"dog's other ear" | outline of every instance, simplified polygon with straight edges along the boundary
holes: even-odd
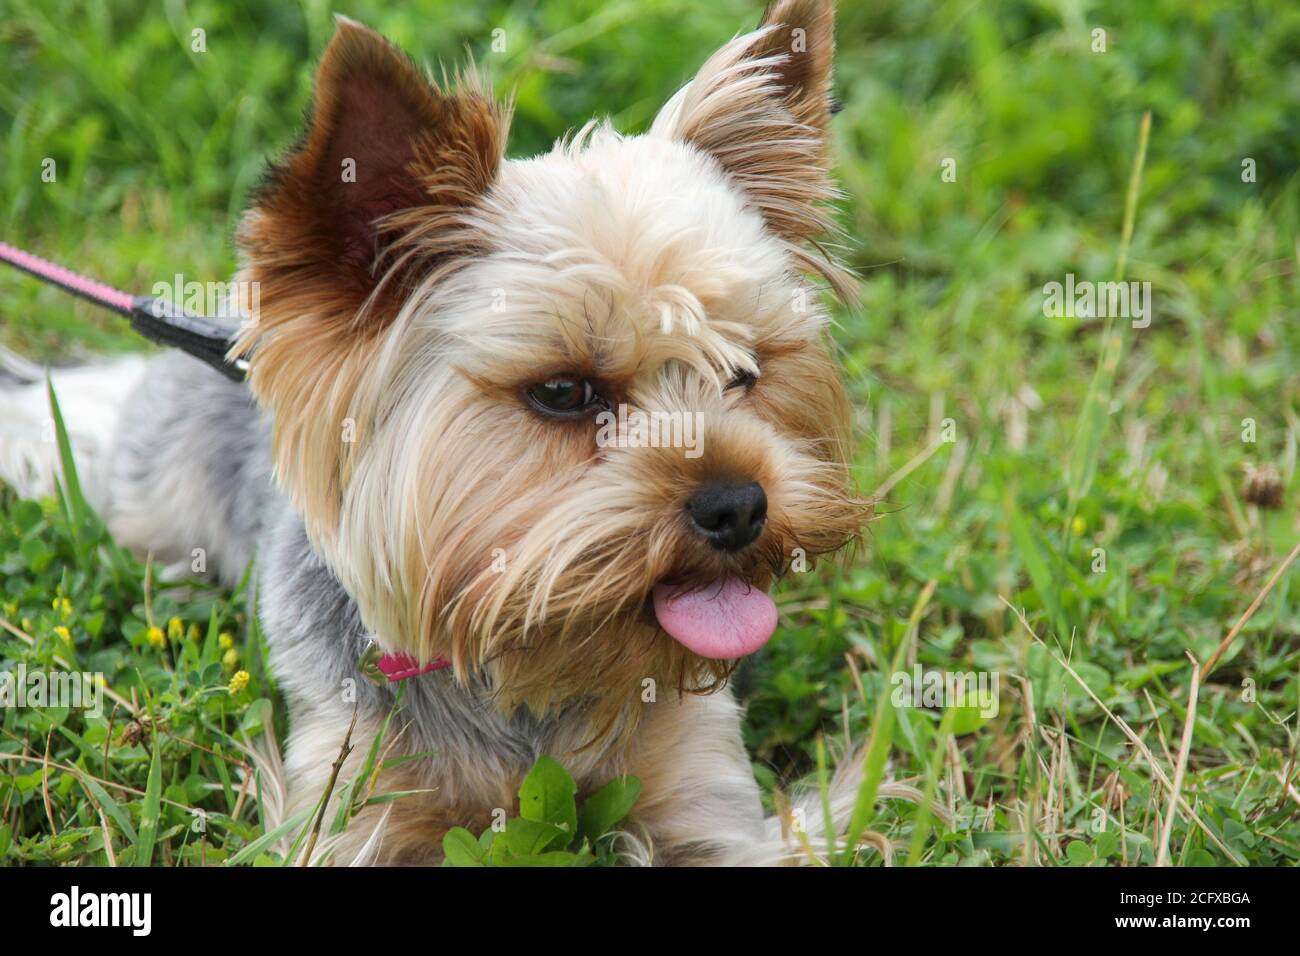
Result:
[[[759,28],[769,30],[751,51],[750,58],[784,58],[774,66],[778,90],[793,116],[818,134],[824,149],[833,108],[831,84],[834,49],[834,10],[832,0],[779,0],[769,4]]]
[[[473,205],[493,181],[503,155],[508,113],[496,105],[472,74],[455,89],[439,90],[402,52],[377,33],[347,18],[337,17],[337,28],[318,65],[306,131],[287,157],[270,172],[241,229],[240,240],[265,302],[274,310],[288,299],[308,299],[295,304],[325,320],[346,321],[356,330],[386,322],[400,303],[405,269],[455,252],[454,243],[425,245],[423,256],[399,255],[396,246],[413,231],[425,239],[454,224],[456,214]]]
[[[774,234],[788,241],[801,266],[824,275],[843,294],[851,288],[852,280],[839,266],[801,248],[806,241],[835,231],[822,205],[837,194],[829,178],[829,125],[834,107],[830,92],[834,46],[834,13],[832,0],[777,0],[767,8],[759,30],[729,42],[705,63],[690,84],[678,92],[656,117],[651,132],[687,142],[712,156],[759,210]]]

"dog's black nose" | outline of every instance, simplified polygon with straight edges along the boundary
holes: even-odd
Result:
[[[714,482],[701,486],[689,499],[686,508],[696,531],[718,549],[730,552],[739,550],[751,544],[760,536],[766,520],[767,500],[762,486],[756,482],[741,484]]]

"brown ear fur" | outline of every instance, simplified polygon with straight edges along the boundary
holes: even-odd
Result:
[[[832,0],[777,0],[766,12],[759,31],[729,42],[703,65],[689,87],[676,97],[655,121],[654,131],[690,143],[713,157],[746,194],[774,234],[790,243],[790,253],[802,269],[823,275],[843,298],[851,297],[855,282],[849,273],[823,253],[811,254],[803,244],[837,232],[823,205],[838,194],[829,177],[829,123],[832,111],[830,89],[834,47],[833,26],[834,16]]]
[[[314,531],[333,526],[350,446],[340,437],[361,377],[373,358],[379,336],[399,310],[407,287],[438,271],[452,271],[481,240],[464,222],[495,179],[504,151],[510,111],[497,105],[472,73],[448,91],[431,84],[405,55],[376,32],[341,16],[317,70],[308,125],[301,140],[269,175],[241,224],[238,239],[246,258],[245,279],[259,283],[261,314],[241,332],[235,352],[250,356],[250,382],[255,393],[274,413],[274,450],[277,469]]]
[[[757,58],[785,55],[786,60],[775,68],[779,88],[784,92],[784,103],[796,120],[822,133],[824,143],[831,115],[831,78],[834,53],[834,9],[830,0],[778,0],[768,6],[761,23],[762,27],[774,27],[753,50],[752,57]]]
[[[502,158],[508,119],[474,81],[447,93],[432,85],[403,53],[374,31],[340,16],[335,35],[326,48],[316,74],[310,117],[303,138],[280,165],[273,168],[239,237],[268,299],[283,291],[331,295],[327,308],[310,309],[314,314],[347,310],[356,313],[380,284],[395,229],[383,219],[406,210],[406,224],[470,205],[490,186]],[[368,309],[382,318],[385,309]]]

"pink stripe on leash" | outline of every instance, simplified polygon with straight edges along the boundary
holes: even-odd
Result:
[[[44,278],[67,289],[125,314],[130,314],[134,304],[133,296],[14,247],[0,241],[0,259],[34,275]]]
[[[451,662],[442,658],[437,658],[420,668],[417,660],[409,655],[402,653],[384,654],[379,658],[377,664],[389,682],[398,682],[425,673],[444,669],[451,666]]]

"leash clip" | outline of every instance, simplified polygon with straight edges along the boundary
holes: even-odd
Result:
[[[382,649],[375,640],[371,638],[357,663],[358,671],[369,681],[379,686],[385,686],[388,682],[388,678],[380,668],[379,664],[383,654]]]

